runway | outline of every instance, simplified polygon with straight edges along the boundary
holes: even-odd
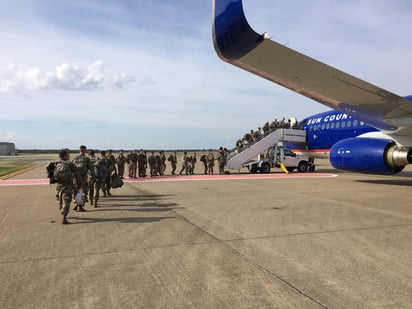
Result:
[[[325,177],[296,177],[292,174],[272,173],[268,178],[248,179],[223,176],[219,181],[208,178],[196,181],[168,181],[148,180],[126,181],[121,189],[112,190],[113,197],[101,199],[98,209],[86,204],[87,213],[69,212],[70,225],[61,225],[52,185],[18,185],[0,186],[0,308],[7,308],[409,308],[412,301],[412,241],[412,209],[410,199],[412,172],[411,167],[396,176],[379,176],[342,173],[321,162],[316,173]],[[44,166],[14,177],[8,181],[45,179]],[[185,176],[167,177],[172,180]]]

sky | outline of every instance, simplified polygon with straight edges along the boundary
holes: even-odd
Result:
[[[0,142],[13,142],[17,149],[76,149],[83,144],[92,149],[202,149],[224,147],[233,148],[236,140],[246,132],[276,118],[295,117],[299,120],[328,109],[320,104],[243,70],[221,61],[214,50],[212,39],[212,0],[156,0],[144,1],[122,0],[111,1],[107,0],[0,0]],[[267,32],[271,39],[399,95],[412,95],[412,33],[412,2],[408,0],[351,0],[339,1],[313,0],[278,1],[270,0],[243,0],[246,18],[257,33]]]

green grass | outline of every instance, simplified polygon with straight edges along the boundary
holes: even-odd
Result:
[[[26,168],[32,165],[1,165],[0,168],[0,177],[3,176],[7,175],[11,173],[13,173]]]

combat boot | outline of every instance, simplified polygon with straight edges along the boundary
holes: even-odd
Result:
[[[93,205],[93,199],[90,199],[90,205]]]
[[[97,200],[95,200],[94,205],[95,209],[96,208],[98,207],[97,203],[98,205]]]
[[[62,222],[62,224],[68,224],[71,222],[67,221],[66,216],[67,215],[63,215]]]

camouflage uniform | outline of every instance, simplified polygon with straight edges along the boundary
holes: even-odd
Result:
[[[185,171],[186,176],[187,174],[187,152],[184,152],[184,154],[182,158],[182,167],[179,174],[182,175],[183,171]]]
[[[151,152],[151,154],[148,158],[149,167],[150,171],[150,176],[152,177],[156,177],[157,173],[157,169],[156,164],[157,166],[156,158],[153,152]]]
[[[109,173],[107,160],[110,160],[105,157],[105,153],[103,150],[101,153],[101,157],[98,159],[94,165],[95,181],[94,203],[94,207],[98,207],[97,205],[100,195],[100,191],[101,189],[105,197],[106,195],[106,179]]]
[[[88,194],[91,206],[92,204],[93,206],[93,201],[94,197],[96,180],[95,173],[95,165],[97,161],[94,151],[90,151],[92,152],[89,152],[89,157],[93,168],[92,171],[88,171]]]
[[[219,173],[220,175],[224,174],[224,168],[226,164],[226,155],[224,151],[223,150],[219,150],[217,160],[219,164]]]
[[[80,182],[77,187],[77,191],[73,193],[76,195],[78,189],[82,189],[82,190],[86,200],[88,196],[88,173],[94,173],[93,166],[93,165],[89,157],[87,157],[84,153],[80,153],[72,162],[75,164],[78,170],[80,177]],[[76,205],[74,209],[75,210],[83,211],[84,201],[83,204]]]
[[[146,177],[147,158],[143,150],[142,149],[137,157],[138,167],[139,178],[140,177]]]
[[[124,172],[126,160],[126,158],[123,153],[123,150],[121,150],[118,157],[116,159],[118,173],[121,178],[124,178]]]
[[[80,176],[78,172],[77,168],[74,163],[70,162],[70,156],[67,150],[62,150],[59,154],[61,161],[55,162],[54,176],[57,180],[56,193],[56,197],[59,204],[60,213],[63,215],[62,221],[63,225],[69,223],[66,218],[70,210],[70,204],[72,200],[74,189],[74,181],[77,187],[81,182]],[[58,178],[56,172],[59,169],[65,171],[66,176],[63,180]]]
[[[207,155],[206,157],[208,169],[208,173],[209,175],[213,175],[214,160],[215,160],[213,153],[212,154],[210,150],[209,150]]]
[[[160,162],[161,160],[159,170],[160,175],[164,175],[164,173],[166,169],[166,154],[165,156],[164,151],[160,151],[159,156],[160,154]]]
[[[174,175],[175,175],[175,173],[177,166],[177,156],[175,151],[174,154],[170,154],[169,158],[168,156],[168,161],[170,161],[172,169],[171,174]]]
[[[191,174],[194,174],[195,168],[195,166],[197,162],[197,158],[196,153],[194,153],[191,159],[191,163],[190,161],[191,167]]]
[[[203,162],[204,168],[204,174],[207,174],[208,172],[207,159],[205,154],[201,156],[200,161]]]
[[[138,156],[136,152],[137,151],[133,151],[130,155],[129,168],[129,177],[134,178],[136,178],[137,172],[137,168]]]

